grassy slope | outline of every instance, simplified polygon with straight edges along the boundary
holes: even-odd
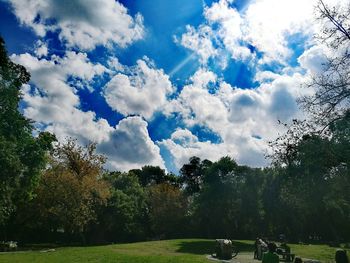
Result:
[[[179,240],[159,241],[112,245],[91,247],[74,247],[60,248],[53,252],[44,253],[36,252],[21,252],[9,254],[0,254],[0,262],[23,263],[27,262],[44,263],[48,262],[52,263],[61,262],[67,263],[74,262],[86,262],[93,263],[98,262],[139,263],[143,262],[147,263],[180,262],[192,262],[197,263],[204,262],[208,262],[204,256],[213,245],[212,241],[195,239],[197,240]]]
[[[297,256],[301,256],[302,258],[315,259],[322,260],[320,261],[327,262],[333,262],[335,257],[335,251],[338,249],[327,245],[298,245],[292,244],[291,247],[292,252],[296,254]],[[349,251],[347,251],[349,255]]]
[[[0,254],[0,262],[23,263],[30,262],[41,263],[48,262],[53,263],[62,262],[66,263],[77,262],[85,262],[94,263],[98,262],[139,263],[171,263],[184,262],[193,263],[210,262],[205,258],[204,254],[210,254],[214,244],[212,240],[194,239],[181,239],[177,240],[173,240],[146,242],[127,244],[123,244],[89,247],[75,247],[59,248],[54,252],[43,253],[38,251],[28,252],[20,252],[8,254]],[[309,258],[318,259],[327,262],[331,261],[334,257],[335,248],[331,248],[327,246],[317,245],[292,245],[292,252],[304,258]],[[241,251],[253,251],[252,241],[236,241],[235,244]]]

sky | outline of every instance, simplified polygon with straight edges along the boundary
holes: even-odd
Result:
[[[9,55],[14,62],[24,65],[31,74],[31,81],[22,87],[23,98],[21,102],[20,109],[26,117],[33,120],[38,131],[49,131],[54,133],[61,142],[74,137],[82,146],[95,141],[98,145],[97,150],[108,158],[106,169],[124,171],[148,165],[157,165],[169,172],[177,173],[183,164],[192,156],[215,161],[224,156],[230,156],[240,164],[255,167],[263,167],[270,164],[264,156],[269,151],[268,143],[284,131],[279,121],[287,123],[296,118],[307,118],[296,103],[298,97],[312,93],[311,89],[305,89],[303,85],[312,75],[321,72],[328,49],[312,37],[321,30],[315,15],[316,0],[125,0],[0,0],[0,33],[5,40]],[[327,0],[328,5],[340,4],[341,0]]]

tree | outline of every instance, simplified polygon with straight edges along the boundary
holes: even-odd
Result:
[[[344,6],[338,6],[331,8],[321,0],[317,4],[316,11],[323,30],[317,37],[330,51],[321,73],[313,76],[306,86],[315,90],[313,95],[304,97],[299,101],[306,112],[311,113],[311,122],[296,120],[288,127],[288,131],[271,144],[274,151],[273,158],[277,175],[272,182],[279,186],[279,192],[267,187],[265,193],[273,193],[277,201],[277,208],[282,207],[293,212],[292,216],[279,212],[280,218],[287,222],[289,231],[294,237],[305,238],[309,236],[334,240],[345,236],[350,231],[345,222],[349,220],[350,204],[345,188],[349,189],[349,162],[350,158],[348,149],[350,148],[349,129],[350,83],[350,5]],[[272,211],[269,207],[266,211]]]
[[[127,242],[140,240],[144,239],[148,229],[147,228],[148,223],[146,215],[147,208],[146,203],[146,195],[144,190],[140,184],[136,175],[131,172],[127,173],[111,172],[105,175],[105,180],[108,181],[111,186],[111,195],[106,206],[102,208],[99,212],[97,223],[94,227],[92,234],[94,237],[99,236],[105,241],[113,242],[118,241]]]
[[[110,185],[102,178],[103,172],[103,164],[105,159],[102,155],[95,154],[95,144],[90,144],[85,147],[78,146],[76,141],[70,139],[66,144],[60,144],[55,148],[49,168],[43,173],[38,187],[35,192],[36,196],[32,201],[32,205],[38,216],[36,225],[50,232],[64,231],[67,236],[76,235],[80,235],[84,242],[84,234],[88,225],[96,220],[97,216],[97,212],[100,207],[106,205],[108,199],[110,195]]]
[[[134,169],[129,172],[131,172],[135,174],[138,178],[141,185],[145,187],[150,185],[155,184],[161,183],[166,181],[166,175],[165,170],[157,166],[152,166],[146,165],[148,166],[144,166],[140,169]]]
[[[280,166],[285,166],[290,167],[293,163],[298,152],[298,144],[305,138],[307,138],[312,135],[317,135],[318,132],[314,125],[305,120],[301,121],[302,120],[293,119],[290,125],[280,122],[279,123],[287,129],[285,133],[276,138],[274,141],[270,141],[269,145],[272,151],[265,156],[271,160],[273,165]]]
[[[202,188],[194,202],[194,214],[200,233],[205,236],[211,238],[218,236],[226,238],[231,238],[237,233],[238,225],[238,218],[242,204],[242,200],[240,194],[240,190],[244,179],[236,173],[238,165],[235,161],[228,157],[223,157],[218,161],[213,163],[205,172]]]
[[[148,165],[144,166],[140,169],[134,169],[130,170],[130,172],[136,175],[140,183],[143,187],[151,186],[152,185],[164,183],[168,183],[176,186],[177,185],[179,184],[178,177],[173,174],[169,173],[167,174],[163,168],[162,170],[159,166],[155,166]]]
[[[317,35],[318,39],[329,47],[332,53],[327,59],[327,63],[325,63],[323,72],[317,75],[313,76],[306,86],[315,90],[314,95],[302,97],[300,101],[303,108],[312,115],[312,119],[319,125],[326,129],[330,123],[342,117],[350,105],[350,15],[350,3],[346,6],[339,6],[331,8],[325,4],[322,0],[320,0],[316,8],[319,20],[323,29],[321,33]]]
[[[167,183],[164,183],[151,186],[147,189],[148,196],[147,198],[149,213],[149,217],[151,230],[154,236],[158,238],[170,238],[179,237],[184,234],[187,210],[187,202],[186,198],[178,187],[176,187]]]
[[[33,137],[32,133],[34,129],[30,120],[24,117],[18,108],[21,97],[20,92],[21,87],[29,81],[30,75],[23,66],[13,63],[8,57],[5,47],[4,41],[0,36],[0,225],[5,224],[6,220],[15,210],[19,203],[24,203],[32,198],[32,192],[38,181],[40,172],[45,166],[47,153],[51,148],[51,142],[55,140],[54,135],[45,132],[41,133],[37,137]]]
[[[284,206],[286,210],[293,211],[293,216],[289,215],[284,217],[289,226],[294,226],[293,229],[299,231],[290,231],[292,234],[303,233],[302,239],[309,236],[315,236],[330,240],[336,240],[340,238],[345,238],[350,229],[346,223],[349,219],[350,211],[350,200],[348,196],[348,190],[350,187],[350,151],[350,139],[349,135],[350,127],[350,114],[348,111],[343,118],[334,121],[329,128],[332,136],[327,137],[316,134],[311,134],[303,136],[294,146],[294,154],[290,156],[290,161],[289,165],[279,171],[280,175],[279,179],[280,189],[280,206]],[[279,213],[282,219],[283,214]]]
[[[198,157],[194,156],[189,159],[189,163],[188,164],[184,164],[180,170],[181,181],[184,185],[186,193],[190,195],[197,193],[198,192],[199,192],[202,186],[202,183],[204,172],[212,163],[212,162],[208,160],[203,160],[203,161]]]

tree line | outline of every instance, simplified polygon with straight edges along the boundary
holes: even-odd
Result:
[[[313,121],[294,120],[286,133],[271,144],[273,151],[273,164],[266,168],[255,168],[239,165],[228,155],[216,161],[204,160],[194,156],[181,168],[178,175],[167,173],[159,167],[147,166],[125,172],[107,171],[103,168],[107,158],[96,153],[96,144],[91,143],[85,147],[78,145],[74,138],[60,144],[52,133],[42,132],[35,137],[33,123],[24,117],[18,109],[21,98],[20,87],[29,81],[30,75],[23,66],[13,63],[6,53],[4,40],[0,40],[0,240],[16,240],[24,243],[39,242],[81,243],[86,244],[112,242],[124,242],[185,237],[228,238],[240,239],[261,236],[274,238],[281,234],[286,235],[290,241],[348,241],[350,234],[350,145],[349,74],[350,58],[348,50],[350,39],[343,31],[348,32],[349,9],[339,10],[330,8],[319,1],[320,20],[330,21],[330,17],[338,21],[333,26],[328,24],[320,39],[336,51],[329,59],[325,72],[312,78],[306,86],[315,88],[315,93],[302,99],[300,103],[313,114]]]

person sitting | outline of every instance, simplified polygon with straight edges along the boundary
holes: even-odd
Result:
[[[279,257],[275,252],[277,247],[275,243],[268,243],[268,252],[264,253],[262,260],[262,263],[279,263]]]

